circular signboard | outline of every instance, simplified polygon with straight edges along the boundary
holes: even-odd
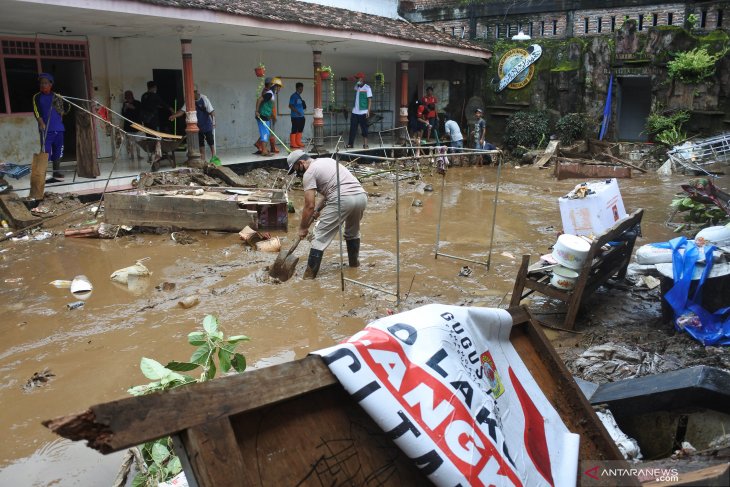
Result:
[[[498,73],[501,80],[510,74],[514,77],[506,88],[515,89],[520,89],[527,85],[531,80],[534,74],[535,69],[534,64],[530,64],[528,68],[522,69],[519,73],[509,73],[514,69],[518,68],[518,64],[524,64],[530,57],[531,53],[524,49],[517,48],[507,51],[500,60],[498,68]]]

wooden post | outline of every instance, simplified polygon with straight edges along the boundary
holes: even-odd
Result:
[[[319,152],[324,148],[324,124],[321,87],[322,83],[320,74],[321,62],[321,50],[316,50],[320,43],[316,42],[311,42],[313,49],[314,94],[314,111],[313,128],[314,146],[315,150]]]
[[[192,63],[192,39],[181,39],[184,85],[184,93],[186,112],[185,117],[186,121],[187,149],[187,154],[188,158],[186,164],[190,167],[202,167],[203,163],[199,149],[198,142],[198,135],[199,129],[197,123],[197,118],[195,106],[193,70]]]
[[[400,105],[398,122],[400,126],[408,127],[408,111],[409,99],[408,95],[409,77],[409,66],[408,61],[411,55],[411,52],[401,52],[399,55],[401,59],[400,64],[401,78]],[[401,134],[402,143],[407,140],[407,133],[403,132]],[[409,130],[406,127],[406,132]]]

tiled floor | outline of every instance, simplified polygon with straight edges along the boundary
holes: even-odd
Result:
[[[46,183],[45,191],[61,193],[71,192],[79,194],[96,193],[101,192],[106,184],[113,164],[112,158],[99,159],[100,176],[96,178],[82,178],[75,175],[76,161],[62,162],[61,169],[65,176],[64,181],[58,182]],[[279,145],[280,153],[273,156],[265,157],[254,154],[255,149],[250,147],[227,150],[221,150],[217,153],[223,165],[231,165],[250,164],[256,167],[285,167],[287,151]],[[128,157],[124,149],[109,180],[108,192],[130,188],[133,180],[142,172],[149,172],[150,166],[144,153],[142,159],[135,161]],[[4,178],[14,187],[13,191],[21,197],[28,196],[30,185],[30,174],[17,180],[10,177]],[[326,139],[322,155],[330,154],[334,151],[337,139]],[[186,155],[184,152],[176,152],[175,156],[178,167],[185,166]],[[384,141],[383,147],[379,144],[370,144],[370,152],[377,148],[393,146],[390,141]],[[164,159],[161,163],[160,171],[171,170],[171,163]],[[341,148],[345,142],[340,142],[340,152],[363,152],[362,148],[345,150]],[[49,179],[51,175],[49,163]],[[208,158],[211,153],[207,152]]]

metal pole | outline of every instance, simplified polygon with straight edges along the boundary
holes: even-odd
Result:
[[[395,182],[396,186],[395,191],[396,195],[395,199],[396,205],[396,307],[399,308],[400,304],[400,243],[399,228],[400,224],[399,213],[399,191],[400,169],[400,165],[397,161],[395,162],[396,168],[396,178]]]
[[[502,159],[503,158],[499,157],[499,162],[498,166],[496,184],[494,202],[493,206],[494,206],[493,210],[492,225],[490,243],[488,258],[487,263],[487,270],[490,270],[491,259],[493,247],[494,237],[496,222],[496,215],[497,209],[499,188],[500,182],[502,163]]]
[[[440,231],[442,216],[443,204],[445,193],[444,194],[445,186],[445,174],[442,175],[441,195],[437,225],[437,233],[435,247],[435,259],[437,259],[439,254],[440,236]]]
[[[344,263],[343,254],[343,238],[342,231],[341,198],[340,178],[339,167],[339,161],[335,158],[336,181],[337,187],[337,201],[338,223],[339,245],[340,267],[341,289],[344,293],[345,288],[344,273],[343,267]]]

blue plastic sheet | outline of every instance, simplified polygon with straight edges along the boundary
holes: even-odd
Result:
[[[709,312],[701,306],[703,287],[713,264],[713,252],[716,246],[706,245],[702,248],[697,247],[693,241],[689,241],[684,237],[678,237],[665,243],[651,244],[656,247],[672,249],[672,261],[674,286],[663,297],[672,308],[674,313],[674,325],[677,330],[684,331],[705,345],[730,345],[730,307],[720,309],[714,312]],[[690,289],[694,268],[700,257],[700,252],[704,252],[705,265],[694,294],[690,297]],[[684,249],[684,253],[680,253],[680,249]]]
[[[7,163],[0,163],[0,174],[4,174],[12,177],[16,179],[19,179],[31,173],[31,169],[30,165],[21,165],[5,162]]]

